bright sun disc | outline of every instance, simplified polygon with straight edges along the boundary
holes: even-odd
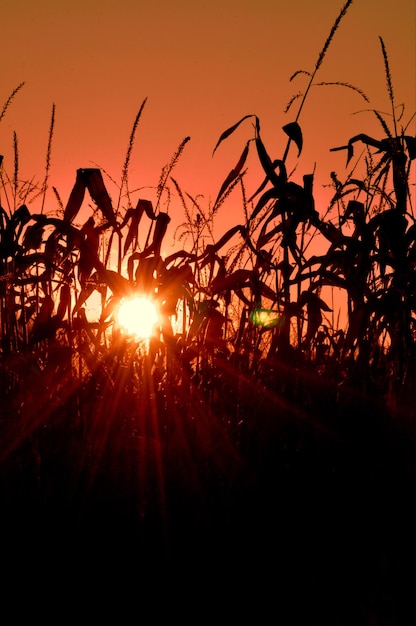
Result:
[[[155,325],[158,321],[158,313],[154,302],[148,298],[136,296],[122,300],[119,306],[116,317],[118,325],[127,333],[141,339],[147,339],[152,335]]]

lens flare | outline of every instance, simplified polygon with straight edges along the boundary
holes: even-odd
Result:
[[[278,312],[269,309],[258,308],[251,312],[250,317],[250,321],[257,326],[261,327],[265,329],[270,329],[274,327],[278,324],[279,320],[279,316]]]
[[[152,334],[159,319],[157,308],[154,302],[149,298],[142,296],[136,296],[131,298],[126,298],[121,301],[117,311],[116,318],[117,324],[128,334],[140,339],[149,339]]]

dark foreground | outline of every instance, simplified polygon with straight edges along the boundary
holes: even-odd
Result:
[[[164,433],[159,440],[115,427],[104,436],[66,423],[41,428],[5,455],[1,465],[1,584],[4,615],[14,616],[9,623],[19,623],[23,615],[63,623],[67,618],[82,623],[97,623],[103,618],[114,624],[152,624],[160,618],[195,624],[210,622],[236,624],[241,618],[254,624],[330,624],[334,626],[415,626],[415,519],[414,444],[411,426],[393,423],[364,426],[369,416],[353,415],[350,422],[326,429],[327,419],[313,426],[288,420],[263,430],[258,422],[241,429],[237,443],[215,418]]]

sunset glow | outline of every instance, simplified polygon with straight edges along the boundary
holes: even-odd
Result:
[[[158,320],[158,315],[156,306],[149,298],[142,296],[135,296],[135,297],[122,300],[118,309],[116,316],[117,324],[128,334],[140,339],[149,339],[153,332]]]

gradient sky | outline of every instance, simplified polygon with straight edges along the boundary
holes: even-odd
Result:
[[[286,115],[283,110],[292,96],[306,87],[307,79],[300,74],[292,83],[288,78],[299,69],[313,71],[319,53],[344,2],[335,0],[292,0],[288,2],[265,0],[117,0],[0,0],[0,28],[2,52],[2,68],[0,84],[0,109],[16,86],[25,81],[0,124],[0,154],[5,156],[4,168],[11,174],[13,170],[13,131],[18,135],[21,177],[43,181],[52,104],[56,107],[50,179],[66,204],[78,167],[100,167],[119,182],[133,123],[142,102],[147,98],[136,136],[129,172],[130,188],[144,188],[139,195],[152,201],[161,170],[187,135],[191,137],[173,174],[184,191],[195,197],[204,195],[203,206],[213,200],[231,168],[235,166],[247,140],[254,134],[248,121],[212,155],[213,148],[222,132],[246,114],[256,114],[261,120],[262,136],[271,157],[281,159],[287,140],[280,128],[295,118],[296,107]],[[414,0],[355,0],[344,17],[324,60],[317,81],[345,81],[364,91],[371,101],[368,106],[355,91],[339,87],[319,87],[311,91],[299,121],[304,135],[304,150],[298,164],[292,151],[288,169],[298,165],[292,179],[296,182],[315,168],[315,194],[320,212],[325,209],[323,193],[333,169],[341,179],[345,173],[345,153],[330,153],[329,148],[345,144],[354,135],[363,132],[381,138],[381,129],[373,114],[362,109],[390,110],[379,37],[383,38],[389,58],[396,104],[405,103],[405,125],[416,110],[416,4]],[[221,208],[224,225],[234,225],[243,219],[237,196]],[[247,180],[249,194],[262,182],[255,170],[255,151],[248,163],[253,178]],[[105,178],[111,198],[117,198],[117,188]],[[181,209],[171,206],[171,216],[182,222]],[[57,203],[51,191],[45,208],[53,209]],[[415,134],[415,118],[408,127],[408,133]]]

